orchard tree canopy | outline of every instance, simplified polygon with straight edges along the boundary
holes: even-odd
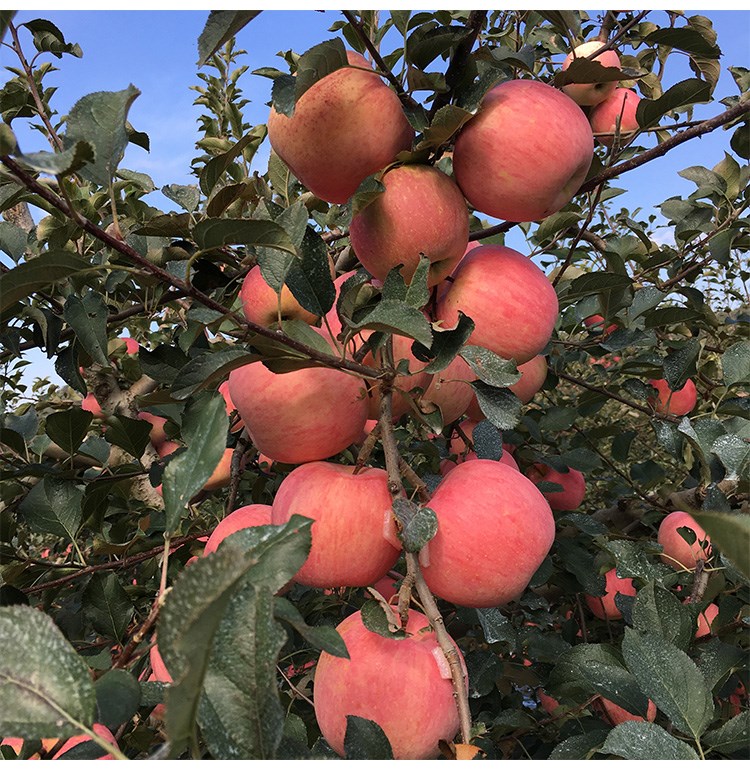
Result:
[[[0,435],[0,758],[241,759],[747,759],[750,398],[747,279],[750,135],[749,62],[728,62],[709,18],[681,11],[341,11],[326,37],[305,51],[289,50],[278,24],[279,58],[249,73],[243,46],[251,49],[258,11],[213,11],[199,39],[193,182],[160,185],[166,212],[153,205],[153,177],[121,166],[129,144],[149,149],[149,138],[128,117],[146,83],[84,95],[73,105],[58,104],[49,74],[86,53],[52,22],[0,13],[5,82],[0,91],[0,353],[3,408]],[[666,198],[654,211],[622,204],[633,185],[657,187],[653,164],[687,142],[696,163],[679,172],[693,190]],[[65,385],[28,377],[27,366],[45,357]],[[247,121],[248,98],[269,105],[265,124]],[[722,147],[715,159],[702,150],[707,136]]]

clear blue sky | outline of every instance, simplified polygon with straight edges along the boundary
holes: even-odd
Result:
[[[197,40],[207,17],[207,11],[18,11],[16,25],[39,17],[48,19],[58,26],[69,42],[77,42],[83,50],[82,60],[67,56],[53,62],[60,70],[48,76],[47,84],[58,87],[53,102],[63,116],[79,98],[91,92],[123,90],[131,82],[143,92],[134,103],[129,116],[133,127],[150,135],[151,153],[130,145],[122,166],[150,174],[158,188],[170,183],[187,184],[195,181],[190,175],[190,160],[195,156],[196,120],[201,110],[191,104],[197,95],[188,86],[201,82],[196,78]],[[238,45],[247,51],[248,71],[240,81],[245,97],[252,101],[246,109],[246,118],[255,124],[266,122],[271,81],[249,74],[254,69],[268,65],[286,69],[276,53],[287,48],[299,52],[334,35],[327,30],[341,15],[336,11],[265,11],[238,34]],[[679,170],[695,164],[711,167],[721,160],[729,138],[725,132],[718,131],[706,137],[686,143],[663,158],[627,175],[622,183],[629,193],[620,199],[625,206],[649,209],[671,195],[691,193],[695,186],[676,175]],[[750,67],[750,12],[689,10],[688,14],[700,13],[712,19],[723,54],[721,79],[716,92],[719,97],[738,93],[726,68],[731,65]],[[14,124],[23,151],[48,150],[41,134],[21,130],[22,120]],[[668,85],[691,76],[685,57],[672,56],[664,78]],[[710,117],[722,109],[719,104],[696,107],[695,118]],[[165,211],[176,206],[156,192],[148,200]],[[17,65],[7,48],[0,49],[0,65]],[[267,142],[258,158],[258,166],[264,170],[268,150]],[[667,16],[662,10],[652,12],[655,23],[664,24]],[[509,244],[523,250],[511,235]]]

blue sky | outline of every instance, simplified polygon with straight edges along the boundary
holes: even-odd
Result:
[[[79,98],[94,91],[117,91],[132,83],[142,92],[133,105],[129,117],[134,127],[150,135],[151,153],[130,145],[122,166],[150,174],[158,188],[169,183],[185,184],[195,182],[190,173],[190,161],[195,155],[196,121],[201,109],[191,104],[197,95],[188,86],[200,83],[196,76],[197,40],[207,17],[207,11],[19,11],[15,19],[16,25],[39,17],[48,19],[58,26],[69,42],[77,42],[83,50],[82,60],[67,56],[53,62],[59,69],[45,81],[58,88],[53,101],[63,116]],[[268,65],[286,69],[276,53],[289,48],[300,53],[316,43],[334,36],[327,29],[342,16],[336,11],[296,11],[265,11],[238,34],[238,45],[247,51],[248,71],[240,81],[245,97],[251,100],[245,115],[253,124],[266,122],[271,81],[249,74],[254,69]],[[730,136],[721,130],[673,150],[668,155],[622,178],[622,185],[629,192],[619,200],[631,209],[640,206],[648,210],[671,195],[690,193],[695,187],[676,172],[695,163],[710,167],[721,161]],[[712,18],[723,53],[721,78],[716,94],[721,97],[738,93],[726,68],[731,65],[750,66],[748,53],[750,37],[750,12],[689,10]],[[23,151],[47,150],[43,136],[35,132],[23,131],[21,121],[14,124]],[[691,76],[685,57],[671,57],[665,76],[668,85]],[[721,105],[697,106],[694,117],[709,117],[721,111]],[[156,192],[147,200],[168,211],[176,206]],[[1,66],[17,65],[7,48],[0,49]],[[258,157],[258,167],[264,170],[268,151],[267,142]],[[665,24],[666,13],[654,10],[652,16],[655,23]],[[508,241],[511,246],[524,249],[512,234]],[[389,50],[387,39],[383,50]]]

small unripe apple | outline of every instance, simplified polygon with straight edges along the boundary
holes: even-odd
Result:
[[[619,578],[614,567],[605,574],[605,594],[601,597],[586,595],[585,600],[592,613],[601,620],[620,620],[623,616],[615,602],[617,593],[629,596],[636,596],[636,591],[631,578]]]
[[[468,213],[463,195],[452,179],[434,167],[422,165],[407,165],[390,169],[382,178],[386,191],[354,216],[350,228],[351,244],[362,265],[376,278],[384,280],[391,269],[402,263],[401,273],[406,282],[410,283],[422,253],[431,261],[427,285],[433,286],[450,274],[464,254],[468,241]]]
[[[214,552],[227,536],[245,528],[266,525],[270,525],[272,521],[270,505],[253,504],[238,508],[221,520],[209,537],[204,548],[204,556]]]
[[[683,511],[676,511],[664,517],[659,526],[657,538],[664,551],[660,556],[661,560],[676,569],[693,571],[698,560],[706,561],[710,555],[711,549],[710,538],[690,514]],[[682,527],[686,527],[692,530],[696,536],[695,542],[689,544],[677,530]],[[707,548],[702,547],[700,543],[707,543]]]
[[[424,577],[431,590],[439,597],[454,604],[477,608],[499,606],[519,596],[548,553],[554,539],[555,525],[550,506],[535,486],[524,476],[507,465],[492,460],[470,460],[451,469],[435,490],[429,505],[438,516],[438,532],[419,555]]]
[[[399,152],[410,149],[414,133],[405,115],[399,98],[372,69],[365,58],[355,52],[347,52],[349,66],[336,70],[313,84],[296,103],[292,117],[288,117],[272,109],[268,121],[268,135],[272,148],[302,183],[319,198],[329,202],[343,204],[350,198],[365,178],[391,163]]]
[[[415,610],[409,610],[406,639],[386,638],[370,631],[363,624],[360,611],[350,615],[336,629],[344,640],[351,659],[337,658],[324,651],[320,657],[314,678],[314,702],[316,718],[323,736],[336,753],[343,756],[347,717],[351,715],[374,721],[382,728],[390,743],[395,759],[430,759],[438,757],[440,740],[451,741],[459,730],[459,721],[448,662],[426,617]],[[460,651],[461,666],[465,667]]]
[[[675,391],[671,390],[666,379],[649,380],[650,385],[657,390],[657,396],[648,400],[657,413],[675,416],[682,416],[690,413],[696,405],[697,399],[697,392],[694,382],[689,378],[681,389]]]
[[[396,563],[401,547],[396,532],[386,470],[365,467],[356,473],[354,467],[324,462],[311,462],[294,469],[279,486],[272,508],[272,522],[276,525],[284,524],[296,513],[315,520],[312,527],[312,545],[308,558],[295,576],[296,581],[313,587],[326,588],[343,586],[360,587],[371,585],[382,577]]]
[[[557,484],[563,487],[563,491],[541,492],[553,508],[557,510],[576,510],[584,501],[586,490],[585,478],[581,472],[570,467],[567,472],[558,472],[554,469],[544,464],[535,464],[526,471],[527,477],[535,483],[546,482]]]
[[[600,83],[571,83],[562,87],[562,91],[581,106],[590,106],[597,105],[607,99],[617,88],[618,80]],[[563,71],[567,70],[575,58],[586,58],[603,47],[604,43],[594,39],[578,46],[565,59],[562,66]],[[616,52],[610,49],[596,56],[593,60],[605,67],[620,68],[620,59]]]
[[[318,317],[303,308],[285,284],[282,288],[280,296],[267,284],[262,275],[260,267],[256,265],[245,276],[239,295],[245,317],[251,322],[266,327],[277,327],[279,320],[300,319],[310,324],[316,323]]]
[[[619,132],[620,142],[639,128],[636,112],[640,98],[633,89],[617,88],[614,92],[592,110],[589,119],[593,132],[600,143],[608,147],[612,147],[619,125]]]

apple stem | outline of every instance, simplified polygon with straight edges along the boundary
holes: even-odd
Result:
[[[362,445],[358,454],[355,465],[354,474],[357,474],[368,461],[374,449],[376,443],[380,436],[380,424],[378,423],[369,433]]]

